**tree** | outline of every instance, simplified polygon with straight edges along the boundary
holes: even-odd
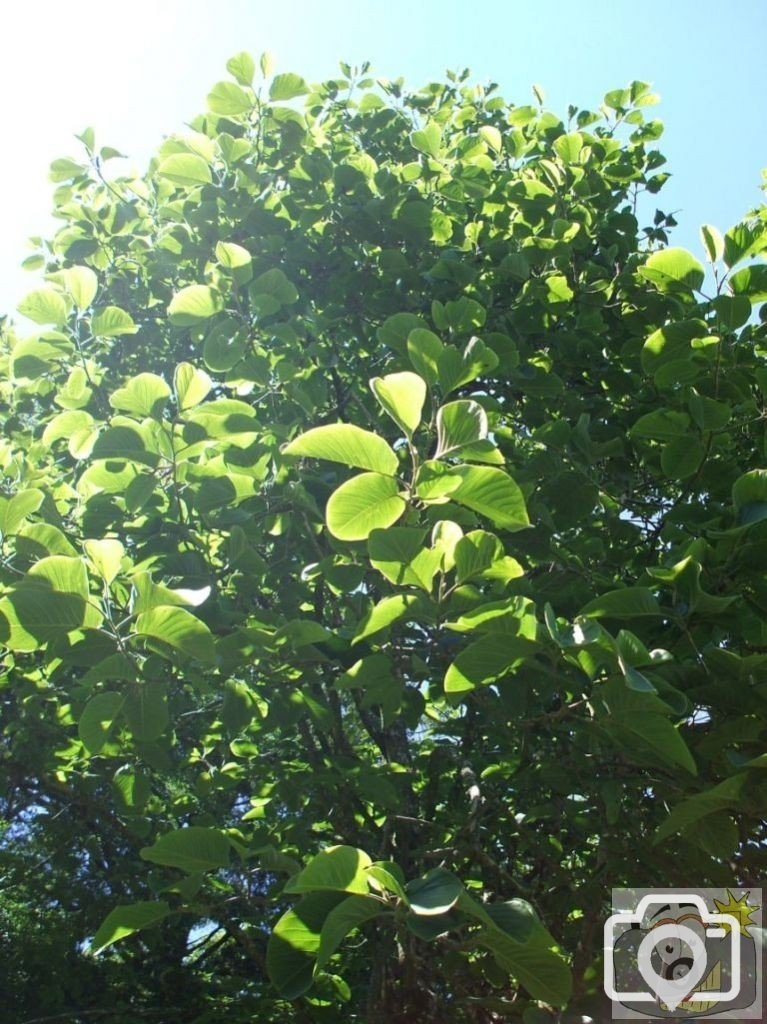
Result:
[[[756,314],[767,295],[767,216],[763,207],[726,233],[701,229],[708,272],[693,254],[667,244],[674,217],[645,209],[666,178],[647,84],[609,92],[598,112],[569,108],[566,124],[542,104],[515,106],[460,73],[413,93],[342,64],[341,77],[314,86],[238,54],[189,129],[164,141],[144,177],[107,172],[117,152],[83,131],[84,158],[52,164],[59,229],[26,263],[46,276],[18,307],[40,330],[4,328],[2,339],[2,758],[2,915],[18,923],[31,880],[61,956],[57,970],[83,981],[64,1007],[74,1020],[275,1021],[544,1021],[600,1008],[601,929],[612,885],[751,884],[765,872],[767,470],[765,460],[766,327]],[[7,979],[23,973],[30,943],[0,966]],[[19,1018],[51,1008],[27,998]]]

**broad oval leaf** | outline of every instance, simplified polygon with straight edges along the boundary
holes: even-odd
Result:
[[[72,297],[77,308],[82,311],[91,306],[98,289],[98,279],[95,273],[89,267],[81,266],[66,268],[64,275],[67,290]]]
[[[228,866],[230,853],[230,843],[226,836],[218,829],[193,825],[162,834],[151,847],[145,847],[140,850],[140,858],[159,865],[178,868],[188,873],[218,869]]]
[[[371,608],[360,623],[351,643],[355,644],[387,628],[394,623],[407,617],[410,612],[421,603],[418,595],[410,594],[396,594],[384,598]]]
[[[254,101],[250,95],[238,85],[230,82],[221,81],[215,85],[207,97],[208,107],[213,113],[226,116],[235,116],[247,113],[254,107]]]
[[[320,891],[309,893],[293,908],[284,913],[275,926],[267,944],[266,967],[270,979],[281,997],[287,999],[296,999],[310,989],[314,980],[315,957],[319,949],[322,927],[330,912],[346,898],[342,892]]]
[[[393,525],[405,512],[406,502],[399,493],[398,483],[393,477],[375,473],[363,473],[347,481],[334,491],[327,503],[326,514],[328,529],[336,538],[346,541],[366,540],[374,529],[382,529]]]
[[[386,909],[381,900],[369,895],[352,895],[343,900],[330,911],[322,927],[317,955],[316,970],[324,967],[348,934],[366,922],[380,915]]]
[[[163,378],[153,373],[141,373],[129,379],[124,387],[116,390],[110,397],[109,401],[114,409],[128,412],[140,418],[151,417],[160,419],[166,403],[172,392]]]
[[[118,307],[109,306],[95,312],[91,322],[91,330],[95,337],[118,337],[137,333],[138,327],[127,312]]]
[[[613,618],[631,619],[635,617],[660,616],[662,612],[655,595],[648,588],[640,587],[628,587],[608,592],[601,596],[592,600],[580,610],[579,615],[586,618]]]
[[[168,308],[168,313],[172,324],[179,327],[193,326],[214,316],[223,309],[223,301],[220,295],[210,287],[205,285],[190,285],[180,290],[173,298]]]
[[[488,432],[488,423],[486,411],[477,403],[471,400],[456,400],[440,407],[437,414],[437,448],[434,455],[437,459],[453,453],[459,449],[485,439]]]
[[[372,863],[371,858],[362,850],[347,845],[335,845],[327,848],[315,856],[303,870],[283,887],[286,894],[294,894],[325,890],[365,894],[369,892],[366,870]]]
[[[685,249],[673,247],[653,253],[639,271],[640,275],[653,282],[660,291],[667,291],[679,287],[690,290],[699,290],[703,284],[705,273],[703,266]]]
[[[372,379],[370,383],[372,389],[382,407],[410,438],[420,424],[423,408],[426,398],[427,390],[425,380],[416,374],[406,371]]]
[[[186,411],[199,405],[207,396],[213,385],[211,379],[206,372],[190,363],[185,362],[178,365],[174,373],[174,389],[179,410]]]
[[[214,646],[213,637],[208,628],[202,621],[183,608],[175,606],[164,606],[160,605],[139,615],[134,626],[136,635],[157,639],[189,656],[205,662],[211,662],[214,657]]]
[[[527,528],[530,524],[522,492],[513,479],[502,470],[492,467],[468,466],[459,466],[451,469],[451,474],[455,474],[460,480],[460,484],[449,492],[450,499],[473,510],[480,515],[489,519],[496,525],[512,532]]]
[[[242,246],[235,243],[227,242],[218,242],[216,246],[216,256],[221,265],[229,269],[236,269],[250,264],[252,260],[251,254]]]
[[[96,954],[118,941],[142,929],[158,923],[170,914],[170,907],[167,902],[160,900],[154,901],[143,901],[128,905],[120,905],[110,912],[100,926],[91,943],[90,952]]]
[[[47,287],[34,290],[25,296],[18,305],[17,309],[20,314],[40,325],[51,325],[60,326],[66,322],[68,311],[66,302],[61,293],[51,287]]]
[[[203,185],[212,183],[212,173],[209,165],[200,155],[189,153],[175,153],[165,158],[161,163],[158,169],[158,174],[175,184],[185,186]]]
[[[125,703],[125,699],[122,694],[115,692],[105,692],[94,696],[88,701],[78,722],[78,734],[83,744],[91,755],[98,754],[106,742],[110,732]]]
[[[309,91],[309,87],[302,77],[293,73],[284,73],[274,77],[269,92],[270,100],[279,101],[289,100],[299,96],[304,95]]]
[[[226,63],[226,68],[235,78],[240,85],[247,86],[251,86],[255,75],[255,63],[251,55],[245,51],[241,51],[229,59]]]
[[[98,575],[109,585],[119,573],[122,561],[125,555],[125,549],[122,543],[117,539],[105,538],[83,541],[83,548],[91,564]]]
[[[285,454],[330,460],[349,466],[391,476],[397,472],[399,462],[396,454],[382,437],[354,425],[345,423],[336,423],[313,428],[295,439],[283,449]]]
[[[453,874],[443,868],[434,868],[423,877],[410,882],[406,887],[406,891],[412,912],[419,916],[429,916],[445,914],[455,906],[464,890],[462,882]]]
[[[442,133],[439,125],[432,121],[423,128],[415,131],[411,134],[411,141],[414,148],[428,156],[434,157],[438,157],[440,153],[442,140]]]

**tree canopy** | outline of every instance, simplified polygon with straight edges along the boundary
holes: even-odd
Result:
[[[456,73],[416,91],[343,64],[339,77],[315,85],[239,53],[209,94],[206,112],[162,143],[144,176],[109,169],[121,154],[82,132],[82,157],[52,163],[58,230],[25,263],[44,275],[18,308],[35,329],[4,322],[1,341],[0,694],[0,983],[17,1022],[61,1014],[78,1022],[359,1021],[551,1022],[600,1008],[602,926],[613,885],[751,885],[764,876],[767,743],[767,330],[767,210],[756,210],[725,233],[704,225],[699,256],[668,244],[674,218],[654,206],[666,178],[652,91],[641,81],[608,93],[598,109],[549,113],[540,92],[520,106]]]

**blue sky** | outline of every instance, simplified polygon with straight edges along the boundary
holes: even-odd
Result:
[[[533,82],[544,87],[549,108],[563,114],[569,102],[594,109],[607,91],[637,79],[650,82],[663,98],[657,111],[667,128],[660,145],[673,176],[657,203],[665,210],[679,211],[675,243],[698,249],[699,224],[707,222],[724,229],[760,202],[761,169],[767,166],[767,103],[764,82],[767,0],[545,0],[494,0],[473,4],[465,0],[317,0],[130,0],[79,0],[71,5],[54,0],[7,4],[0,18],[3,47],[0,82],[4,159],[0,163],[0,312],[10,311],[38,278],[19,269],[28,235],[51,232],[49,162],[58,156],[78,154],[73,134],[92,124],[100,143],[118,147],[140,168],[163,136],[174,131],[201,109],[211,84],[225,76],[225,59],[241,49],[273,52],[279,71],[295,71],[313,80],[335,75],[339,59],[355,64],[369,59],[379,77],[404,76],[414,87],[441,75],[445,69],[471,68],[475,80],[497,80],[507,101],[528,103]]]

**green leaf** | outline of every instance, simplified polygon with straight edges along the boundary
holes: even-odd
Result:
[[[495,525],[513,532],[526,528],[530,524],[521,490],[509,475],[502,470],[493,467],[459,466],[451,470],[460,480],[459,485],[450,492],[450,499],[491,520]]]
[[[209,164],[200,155],[189,153],[174,153],[164,159],[160,164],[157,172],[159,176],[163,177],[177,185],[188,186],[212,184],[212,176]]]
[[[501,133],[495,126],[485,125],[479,128],[479,135],[488,146],[496,153],[501,153],[503,146],[503,139]]]
[[[461,615],[457,620],[444,622],[445,627],[456,632],[501,633],[507,637],[516,635],[531,640],[535,640],[538,632],[538,625],[533,604],[526,598],[517,596],[479,605]]]
[[[440,155],[442,139],[442,133],[438,125],[434,122],[430,122],[422,129],[418,129],[411,134],[411,142],[414,148],[426,155],[436,158]]]
[[[0,533],[4,537],[9,537],[16,533],[18,529],[27,517],[39,509],[44,499],[43,491],[33,488],[20,491],[11,498],[0,498]]]
[[[253,282],[250,290],[255,297],[268,296],[273,299],[281,306],[293,304],[298,300],[298,291],[282,270],[274,268],[256,278]]]
[[[254,99],[238,85],[230,82],[222,81],[215,85],[207,97],[208,108],[215,114],[226,116],[235,116],[247,113],[254,107]]]
[[[421,377],[413,373],[406,371],[372,379],[370,385],[381,406],[410,439],[420,423],[427,392],[426,383]]]
[[[406,891],[412,912],[419,916],[431,916],[445,914],[455,906],[464,890],[461,881],[453,874],[443,868],[438,867],[431,870],[423,877],[409,882],[406,887]]]
[[[267,51],[263,51],[259,58],[259,66],[262,76],[265,78],[269,77],[273,72],[275,64],[274,58],[271,52]]]
[[[408,900],[404,888],[405,881],[401,868],[394,862],[381,861],[373,863],[368,869],[368,876],[372,881],[373,887],[382,892],[386,892],[397,896],[407,906]]]
[[[623,619],[630,619],[637,617],[662,615],[662,611],[652,591],[643,587],[627,587],[608,592],[601,596],[592,600],[580,610],[579,615],[586,618],[594,618],[611,617]]]
[[[714,787],[683,800],[674,806],[668,816],[658,829],[653,839],[654,845],[676,834],[684,835],[689,826],[712,814],[720,811],[738,807],[742,798],[742,793],[747,777],[742,774],[730,777]]]
[[[665,474],[672,479],[679,480],[685,479],[695,474],[698,470],[704,458],[705,450],[702,444],[694,438],[688,437],[679,437],[666,444],[661,454],[661,465]]]
[[[83,744],[90,754],[94,755],[100,752],[107,740],[110,732],[124,705],[125,700],[122,694],[115,692],[105,692],[94,696],[88,701],[78,722],[78,735]]]
[[[491,903],[482,908],[480,919],[488,925],[479,932],[478,941],[493,953],[498,963],[522,984],[532,997],[554,1005],[564,1006],[570,998],[572,990],[572,975],[566,962],[557,949],[555,940],[540,922],[532,908],[526,901],[515,899],[505,903]],[[470,913],[464,900],[460,905],[463,910]]]
[[[372,565],[388,579],[397,585],[404,583],[407,567],[424,549],[423,545],[427,530],[408,527],[391,527],[387,529],[373,530],[368,541],[368,553]]]
[[[91,322],[91,329],[94,337],[117,337],[137,333],[138,329],[129,314],[120,308],[113,306],[109,306],[95,312]]]
[[[214,316],[223,309],[223,302],[221,296],[209,286],[201,285],[190,285],[178,291],[169,304],[168,312],[172,325],[179,327],[185,327],[194,326],[205,320]]]
[[[406,336],[406,348],[409,359],[417,372],[423,378],[432,386],[437,383],[439,376],[439,361],[442,354],[445,350],[441,340],[432,332],[422,328],[414,328]],[[400,314],[404,317],[409,317],[409,314]]]
[[[472,381],[498,366],[499,360],[495,352],[478,338],[472,338],[462,353],[452,346],[445,348],[438,360],[439,380],[445,395],[459,387]]]
[[[647,373],[652,374],[666,364],[691,359],[693,354],[692,343],[695,339],[704,338],[708,332],[707,324],[698,320],[689,320],[685,321],[677,321],[667,324],[650,334],[642,348],[641,357],[642,368]]]
[[[343,893],[319,891],[308,894],[293,908],[285,913],[276,924],[267,944],[266,966],[269,977],[280,996],[285,999],[296,999],[309,990],[314,982],[315,957],[319,949],[322,926],[333,908],[345,899]]]
[[[15,651],[35,651],[42,644],[59,639],[71,631],[86,625],[96,627],[101,624],[101,616],[95,605],[91,605],[86,569],[82,559],[60,555],[52,555],[37,562],[15,588],[0,601],[0,643]]]
[[[134,633],[139,636],[145,636],[157,639],[189,656],[209,663],[214,657],[214,648],[213,637],[208,628],[202,621],[183,608],[172,606],[158,606],[137,616]]]
[[[98,575],[109,585],[119,573],[122,561],[125,555],[125,550],[120,540],[104,538],[106,539],[87,540],[83,541],[83,548],[91,564]]]
[[[244,358],[248,345],[248,337],[246,332],[225,316],[219,319],[206,336],[203,349],[203,358],[208,369],[216,373],[225,373],[236,366]]]
[[[185,361],[177,366],[174,375],[174,388],[178,409],[183,412],[196,407],[206,398],[212,387],[212,381],[206,372]]]
[[[684,837],[686,841],[705,850],[711,857],[723,861],[730,861],[740,845],[740,831],[738,825],[731,815],[722,811],[713,813],[687,825],[684,830]]]
[[[360,623],[352,640],[353,645],[387,628],[395,622],[407,617],[411,610],[418,606],[420,602],[418,595],[410,594],[397,594],[382,599],[370,609]]]
[[[709,259],[712,263],[721,260],[724,254],[724,240],[718,229],[710,225],[702,225],[700,229],[701,238]]]
[[[169,714],[166,689],[163,684],[154,681],[145,683],[138,683],[129,691],[126,703],[126,715],[130,729],[135,739],[141,742],[153,742],[163,735],[169,722]]]
[[[305,81],[301,76],[291,73],[284,73],[274,77],[269,92],[270,99],[274,101],[280,101],[289,100],[299,96],[304,95],[309,92],[309,87]]]
[[[246,51],[241,51],[230,58],[226,64],[226,68],[239,84],[245,86],[251,86],[255,75],[255,63],[252,57]]]
[[[372,896],[352,895],[335,906],[329,913],[322,927],[317,955],[316,970],[323,969],[347,935],[361,925],[384,912],[385,907],[380,900]]]
[[[38,324],[60,326],[66,322],[68,311],[66,301],[60,292],[52,288],[40,288],[29,293],[21,301],[17,307],[19,313]]]
[[[732,227],[725,233],[724,242],[724,260],[728,267],[732,267],[743,259],[761,254],[767,250],[767,231],[763,223],[758,221],[744,221]]]
[[[193,825],[165,833],[160,836],[151,847],[145,847],[140,850],[141,858],[156,864],[180,869],[188,873],[213,870],[225,867],[229,864],[230,844],[226,836],[218,829]]]
[[[285,894],[295,894],[327,890],[363,894],[367,895],[369,891],[366,870],[372,863],[370,858],[364,851],[350,846],[336,845],[327,848],[315,856],[299,874],[288,882],[284,888]]]
[[[110,912],[100,926],[91,942],[90,953],[97,954],[112,944],[142,929],[158,923],[170,914],[170,907],[166,901],[143,901],[128,905],[120,905]]]
[[[124,814],[140,814],[151,794],[151,782],[149,773],[144,769],[125,766],[116,772],[113,781],[113,787],[119,802],[119,811]]]
[[[639,270],[640,275],[653,283],[662,291],[668,291],[680,287],[687,290],[699,290],[703,284],[705,273],[703,266],[685,249],[672,247],[653,253]]]
[[[505,553],[501,541],[494,535],[483,530],[472,531],[457,542],[455,549],[455,565],[457,582],[462,583],[485,573],[495,563],[504,557]]]
[[[717,315],[717,322],[720,329],[723,327],[729,330],[734,330],[746,323],[751,315],[752,305],[751,299],[744,295],[720,295],[715,297],[712,303]]]
[[[729,286],[734,295],[747,296],[752,303],[767,301],[767,264],[754,264],[743,268],[729,277]]]
[[[251,254],[242,246],[235,243],[227,242],[218,242],[215,250],[217,258],[221,265],[229,269],[235,269],[249,265],[252,260]]]
[[[399,462],[396,454],[381,436],[348,423],[337,423],[314,428],[299,436],[283,449],[285,454],[322,459],[341,463],[345,465],[391,476],[397,472]]]
[[[170,389],[164,379],[152,373],[141,373],[134,377],[129,378],[125,386],[115,391],[110,397],[110,404],[115,409],[131,413],[140,418],[149,417],[161,420],[164,408],[171,393]]]
[[[246,728],[254,719],[260,715],[264,704],[247,684],[238,680],[231,679],[226,682],[224,695],[221,710],[221,719],[228,732],[236,735]]]
[[[328,529],[333,536],[344,541],[366,540],[374,529],[382,529],[392,525],[405,513],[406,501],[400,496],[398,482],[392,477],[374,473],[363,473],[347,481],[334,491],[327,504],[326,515]]]
[[[565,276],[556,274],[546,278],[547,296],[547,300],[549,304],[553,304],[568,303],[572,301],[574,293]]]
[[[566,164],[574,164],[578,162],[580,157],[583,146],[583,137],[580,132],[573,132],[560,136],[554,141],[553,147],[560,159]]]
[[[58,182],[69,181],[75,178],[81,177],[87,174],[88,168],[85,166],[67,158],[59,158],[51,162],[49,177],[52,182]]]
[[[534,656],[539,649],[537,644],[527,638],[510,635],[506,633],[486,633],[460,653],[447,670],[444,683],[446,693],[457,694],[468,692],[481,685],[487,685],[519,667],[526,660]]]
[[[599,695],[606,713],[600,713],[595,722],[604,729],[622,750],[641,764],[646,762],[648,755],[654,760],[677,769],[681,767],[692,775],[697,775],[697,766],[679,731],[668,719],[671,709],[654,694],[629,688],[616,679],[601,685]]]
[[[631,438],[635,438],[672,441],[678,438],[684,438],[689,436],[689,426],[690,420],[688,414],[666,409],[659,409],[641,416],[634,424],[630,431]]]
[[[473,444],[487,437],[488,429],[487,413],[477,402],[469,400],[459,400],[441,406],[437,414],[437,448],[433,457],[438,459],[453,453],[464,446]]]
[[[756,469],[744,474],[737,478],[732,487],[732,500],[737,516],[739,525],[749,525],[764,518],[763,512],[767,507],[767,470]]]
[[[98,279],[96,275],[89,267],[75,266],[67,269],[63,272],[67,290],[72,297],[77,308],[82,311],[91,306],[98,289]]]

